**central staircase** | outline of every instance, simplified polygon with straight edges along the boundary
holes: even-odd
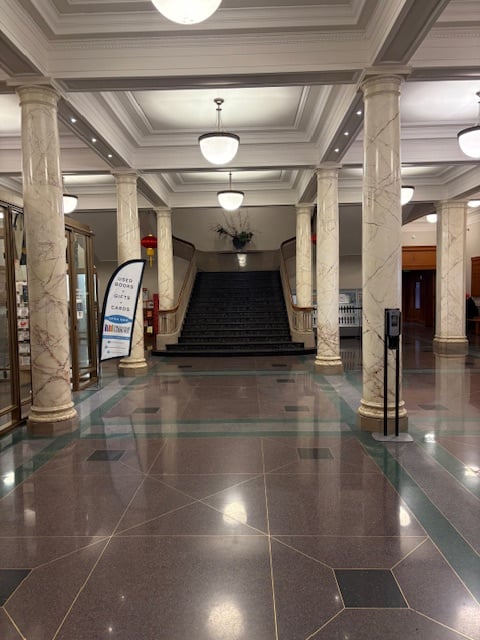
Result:
[[[166,351],[154,352],[154,355],[180,356],[191,355],[213,356],[218,355],[261,355],[302,354],[307,353],[302,343],[292,343],[279,271],[252,271],[250,272],[202,272],[197,275],[180,338],[178,344],[168,345]]]

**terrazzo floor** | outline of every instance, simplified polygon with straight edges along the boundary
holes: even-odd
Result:
[[[105,365],[101,386],[74,394],[81,425],[76,433],[54,438],[30,438],[23,427],[0,438],[0,639],[5,640],[346,640],[480,640],[480,349],[474,338],[467,358],[440,358],[432,353],[431,338],[412,330],[404,335],[404,396],[413,443],[380,443],[356,428],[356,415],[361,395],[360,340],[341,340],[345,374],[328,378],[314,373],[313,356],[217,358],[149,358],[149,375],[136,379],[117,378],[113,364]]]

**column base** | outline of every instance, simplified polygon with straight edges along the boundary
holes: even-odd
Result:
[[[468,354],[468,341],[466,337],[450,338],[443,338],[435,336],[433,342],[433,353],[440,355],[444,355],[463,356]]]
[[[326,360],[322,358],[316,358],[314,363],[315,371],[324,375],[338,375],[344,373],[344,367],[342,361],[339,359]]]
[[[367,403],[363,401],[357,413],[357,424],[362,431],[383,433],[384,429],[384,415],[383,404],[371,403]],[[408,418],[404,403],[402,400],[399,407],[399,418],[398,422],[399,428],[399,432],[408,432]],[[389,406],[387,413],[387,434],[391,435],[395,433],[395,407]]]
[[[148,372],[148,365],[145,359],[131,362],[127,361],[120,361],[117,371],[119,376],[126,377],[138,377],[146,375]]]
[[[59,410],[53,409],[36,408],[32,405],[27,421],[27,430],[31,435],[44,436],[54,436],[74,432],[78,427],[78,415],[72,404],[67,408],[63,408]]]

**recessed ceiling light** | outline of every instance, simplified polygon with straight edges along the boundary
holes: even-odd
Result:
[[[468,200],[467,206],[471,208],[475,208],[480,207],[480,200],[470,200],[469,202]]]
[[[96,143],[97,139],[94,137],[91,138],[92,143]]]
[[[348,136],[349,134],[349,132],[347,131],[343,133],[345,134],[343,135]]]
[[[70,120],[70,122],[74,124],[75,122],[76,124],[77,120],[75,117],[71,117]]]
[[[107,157],[110,158],[114,157],[113,156],[110,152]]]
[[[340,149],[339,148],[335,148],[334,151],[335,153],[339,153]]]
[[[356,113],[357,116],[361,116],[363,112],[361,111],[363,110],[358,110]]]

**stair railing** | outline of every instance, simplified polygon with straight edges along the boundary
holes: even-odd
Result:
[[[197,270],[196,265],[196,250],[194,245],[186,241],[173,237],[173,250],[174,256],[183,258],[189,261],[188,267],[178,296],[176,305],[172,308],[168,309],[159,309],[158,333],[156,337],[156,346],[157,350],[165,350],[167,344],[173,344],[178,343],[178,339],[182,328],[186,312],[194,284]]]
[[[315,344],[315,336],[313,330],[313,307],[300,307],[294,304],[287,267],[287,260],[291,258],[295,257],[296,245],[296,239],[292,238],[283,242],[280,248],[280,271],[283,293],[287,311],[292,341],[304,343],[305,348],[314,348]]]

